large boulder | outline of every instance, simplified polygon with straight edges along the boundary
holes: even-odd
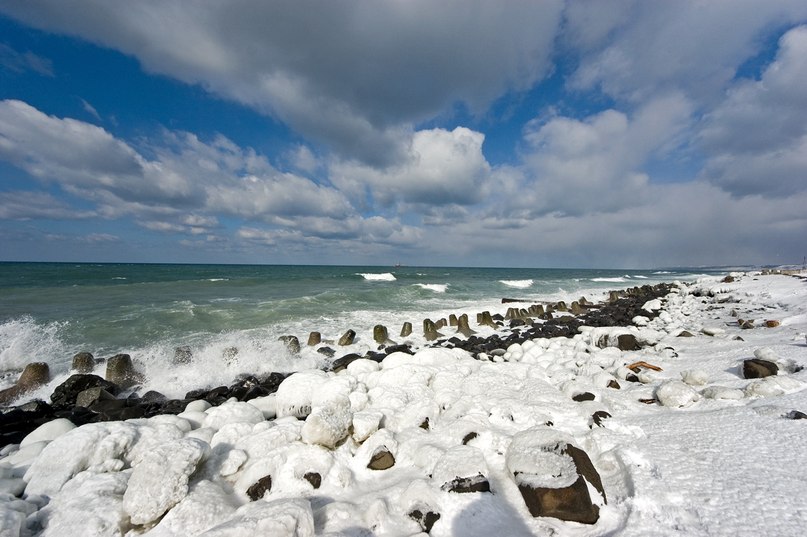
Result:
[[[0,404],[11,401],[46,384],[50,379],[49,365],[44,362],[33,362],[27,364],[16,384],[10,388],[0,391]]]
[[[54,408],[59,409],[68,409],[76,406],[78,395],[82,392],[91,388],[100,388],[113,395],[117,395],[120,390],[117,385],[96,375],[90,374],[74,374],[61,384],[57,386],[51,396],[51,402]]]
[[[770,361],[756,358],[752,359],[748,359],[743,362],[742,369],[743,377],[747,379],[763,378],[779,374],[778,373],[778,365]]]
[[[571,437],[548,427],[535,427],[515,435],[507,451],[506,460],[507,467],[513,476],[529,511],[534,517],[545,516],[588,524],[595,524],[599,517],[599,507],[592,502],[587,482],[595,488],[602,498],[603,504],[607,501],[601,479],[590,459],[585,452],[573,445]]]

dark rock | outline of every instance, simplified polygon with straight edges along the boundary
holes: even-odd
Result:
[[[309,334],[308,343],[307,341],[308,346],[314,346],[320,343],[321,343],[321,336],[320,332],[314,331],[313,331]]]
[[[335,350],[329,347],[322,347],[318,349],[317,348],[317,352],[327,357],[331,358],[336,354]]]
[[[407,354],[414,355],[415,354],[410,345],[404,344],[396,345],[385,347],[384,351],[386,355],[392,354],[398,352],[402,352]]]
[[[309,472],[304,474],[303,478],[311,484],[314,489],[320,489],[322,479],[320,474],[315,472]]]
[[[373,338],[377,343],[386,345],[387,344],[393,343],[389,338],[388,329],[383,325],[374,325],[373,334]]]
[[[120,391],[117,385],[96,375],[90,374],[74,374],[57,387],[55,389],[51,396],[51,403],[55,409],[64,409],[76,406],[76,401],[79,393],[90,388],[101,388],[113,395],[117,395]]]
[[[467,337],[477,333],[469,327],[469,319],[467,314],[462,314],[457,320],[457,333],[460,333]]]
[[[355,353],[351,353],[337,359],[332,362],[331,367],[332,371],[337,372],[344,370],[351,362],[364,358],[360,355]]]
[[[425,417],[424,419],[419,426],[419,428],[426,430],[430,430],[430,421],[428,417]]]
[[[607,385],[608,388],[617,389],[617,390],[621,389],[620,385],[619,384],[616,380],[610,380],[608,384]]]
[[[160,413],[167,414],[171,414],[175,415],[184,412],[187,405],[190,401],[186,399],[178,400],[174,399],[166,401],[160,405]]]
[[[265,378],[261,380],[260,386],[266,389],[270,394],[276,392],[279,386],[285,378],[289,377],[289,374],[276,372],[273,372]]]
[[[353,344],[356,334],[354,330],[348,329],[338,341],[338,345],[343,346],[348,346]]]
[[[76,398],[76,406],[88,408],[98,401],[107,400],[116,400],[115,396],[111,394],[107,391],[100,387],[92,387],[94,388],[89,388],[79,393]]]
[[[765,322],[765,326],[769,328],[775,328],[779,326],[781,321],[777,320],[766,320]]]
[[[458,477],[442,485],[440,489],[448,492],[461,493],[490,492],[490,484],[487,478],[481,474],[477,474],[476,476],[466,477]]]
[[[429,319],[423,319],[423,330],[426,341],[433,341],[439,338],[444,336],[442,333],[438,332],[437,327],[435,323]]]
[[[272,484],[272,480],[270,475],[266,475],[248,488],[246,492],[251,501],[255,501],[261,499],[265,494],[271,490]]]
[[[722,283],[733,283],[735,280],[734,276],[728,275],[721,280]]]
[[[524,484],[519,484],[518,488],[532,517],[546,516],[568,521],[572,521],[587,524],[595,524],[599,517],[599,508],[592,503],[584,478],[580,476],[571,486],[563,488],[549,488],[541,487],[533,488]]]
[[[473,439],[478,437],[478,433],[474,432],[470,432],[464,436],[462,440],[462,444],[465,445]]]
[[[597,426],[602,426],[602,422],[606,419],[611,417],[611,414],[605,411],[596,411],[592,416],[593,423]]]
[[[677,335],[677,337],[694,337],[694,336],[691,332],[684,330]]]
[[[19,444],[22,440],[26,436],[41,425],[50,421],[56,417],[53,408],[42,400],[34,400],[14,408],[0,414],[0,449],[9,444]]]
[[[375,452],[367,466],[367,468],[374,470],[385,470],[392,467],[395,463],[395,458],[387,449],[382,447]]]
[[[583,392],[572,396],[572,399],[577,402],[591,401],[595,400],[595,395],[589,392]]]
[[[784,417],[788,419],[796,420],[807,419],[807,415],[803,412],[796,410],[791,410],[793,411],[788,412]]]
[[[437,521],[441,518],[441,514],[431,511],[426,511],[424,514],[420,509],[416,509],[409,512],[408,516],[417,522],[425,533],[429,533]]]
[[[278,340],[282,342],[286,347],[290,353],[295,354],[299,354],[300,350],[300,345],[299,341],[297,337],[292,335],[279,336]]]
[[[147,402],[163,402],[167,401],[167,397],[163,394],[154,390],[150,390],[143,395],[141,399]]]
[[[617,346],[620,350],[625,351],[636,351],[641,349],[641,347],[633,334],[623,334],[618,336],[617,341]]]
[[[775,363],[765,360],[755,358],[744,360],[742,369],[743,377],[747,379],[762,378],[770,376],[777,375],[778,371],[778,367]]]
[[[181,346],[177,348],[176,346],[173,360],[173,364],[178,365],[183,365],[192,363],[193,356],[192,352],[189,346]]]
[[[79,352],[72,357],[72,369],[78,373],[83,374],[87,374],[92,372],[95,366],[95,360],[93,355],[88,352]]]

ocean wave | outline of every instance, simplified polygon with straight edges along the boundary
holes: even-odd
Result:
[[[598,278],[592,278],[591,281],[594,282],[621,283],[625,283],[626,281],[624,277],[602,277]]]
[[[500,280],[499,282],[504,285],[508,287],[522,289],[526,289],[532,286],[534,282],[531,278],[526,280]]]
[[[127,280],[127,278],[125,277],[113,277],[110,279],[115,280]]]
[[[230,280],[227,278],[209,278],[205,281],[211,282],[228,281]]]
[[[59,322],[39,323],[29,316],[23,316],[0,324],[0,370],[10,370],[21,369],[28,363],[35,360],[40,361],[48,361],[49,357],[68,353],[62,340],[63,329],[67,326],[68,322]]]
[[[669,274],[673,274],[673,272],[669,271],[656,271],[652,273],[658,275]]]
[[[438,293],[445,293],[447,290],[449,284],[418,284],[414,284],[414,285],[423,289],[432,291]]]
[[[633,275],[632,278],[639,279],[648,279],[648,277],[643,275]]]
[[[359,273],[358,275],[363,277],[366,281],[394,281],[396,280],[395,276],[391,273]]]

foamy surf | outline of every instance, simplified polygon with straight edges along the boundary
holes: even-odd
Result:
[[[423,289],[431,291],[438,293],[446,293],[448,286],[448,284],[421,284],[419,283],[414,285]]]
[[[535,280],[529,279],[524,280],[500,280],[500,283],[508,287],[520,289],[526,289],[532,286]]]
[[[624,283],[628,280],[622,277],[601,277],[599,278],[592,278],[591,280],[592,282],[615,283]]]
[[[365,280],[370,281],[396,281],[395,276],[391,273],[359,273],[358,275],[362,276]]]

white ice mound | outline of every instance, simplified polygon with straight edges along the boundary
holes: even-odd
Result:
[[[40,426],[25,437],[20,443],[20,447],[25,447],[36,442],[45,441],[49,442],[70,431],[76,428],[75,424],[64,418],[59,418],[48,422]]]
[[[244,423],[255,424],[263,422],[265,420],[263,412],[256,407],[248,403],[243,402],[229,401],[217,407],[210,408],[206,413],[207,415],[201,426],[215,429],[219,429],[226,424],[237,423]]]
[[[276,393],[276,412],[278,418],[289,416],[300,418],[305,418],[311,411],[313,394],[330,378],[325,372],[318,370],[308,370],[295,373],[283,380]]]
[[[302,439],[305,443],[322,445],[327,448],[332,449],[347,436],[352,422],[352,415],[349,404],[337,404],[330,406],[316,407],[306,419],[301,431]]]
[[[81,472],[63,487],[62,491],[38,514],[39,519],[47,521],[45,530],[39,536],[46,537],[86,536],[101,537],[120,537],[128,525],[125,514],[121,508],[123,494],[126,489],[128,474],[123,472],[101,473]],[[0,535],[12,535],[0,532]]]
[[[515,477],[518,483],[534,488],[564,488],[573,485],[579,476],[576,466],[572,458],[564,452],[568,444],[574,445],[571,436],[545,426],[541,426],[522,431],[514,436],[506,454],[506,466]]]
[[[681,381],[677,380],[670,380],[660,384],[656,390],[655,395],[660,404],[664,406],[678,408],[687,407],[700,399],[700,395],[693,388]]]
[[[163,517],[155,528],[147,534],[157,537],[185,537],[191,535],[197,535],[213,527],[223,520],[228,519],[235,511],[237,506],[232,495],[228,494],[218,485],[212,481],[203,480],[194,485],[186,497]]]
[[[89,468],[94,468],[98,471],[121,470],[124,465],[122,458],[134,443],[138,435],[137,427],[123,422],[109,422],[87,424],[72,430],[60,436],[47,445],[25,474],[24,480],[28,482],[26,489],[26,495],[41,495],[54,496],[71,479],[78,473]]]
[[[801,389],[803,384],[799,381],[786,376],[771,376],[765,378],[759,379],[752,382],[745,388],[746,395],[750,397],[768,397],[781,395]]]
[[[706,384],[709,379],[708,373],[702,370],[696,369],[689,369],[681,372],[681,376],[684,383],[691,386],[702,386]]]
[[[311,537],[315,535],[313,515],[309,501],[305,499],[284,499],[269,502],[257,501],[246,504],[240,508],[225,522],[203,533],[198,537],[238,537],[264,535],[275,537]]]
[[[209,455],[210,447],[205,442],[191,438],[181,440],[163,444],[144,457],[142,461],[134,467],[123,500],[123,508],[130,516],[132,524],[139,525],[154,521],[182,500],[188,493],[188,477],[195,472],[198,464]]]
[[[486,477],[488,476],[488,468],[483,454],[479,449],[466,445],[460,445],[452,448],[445,452],[437,462],[431,475],[438,486],[448,483],[457,478],[473,478],[479,475]]]

